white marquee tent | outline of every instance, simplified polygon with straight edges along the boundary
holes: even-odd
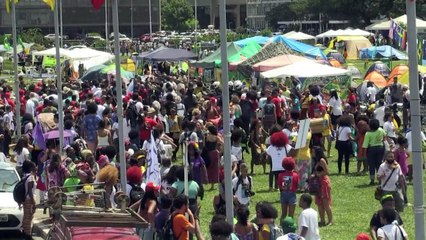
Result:
[[[354,29],[348,28],[346,29],[330,30],[326,32],[320,34],[315,37],[320,38],[331,37],[344,36],[371,36],[375,34],[359,29]]]
[[[379,22],[375,23],[374,23],[370,25],[365,28],[367,30],[389,30],[391,22],[391,20],[386,19]],[[416,26],[418,30],[425,30],[426,32],[426,21],[425,21],[418,18],[416,20]],[[407,15],[403,15],[399,17],[394,19],[393,20],[398,23],[399,22],[405,25],[407,25]]]
[[[297,62],[293,64],[268,71],[261,73],[261,76],[265,78],[279,78],[292,76],[301,78],[318,77],[340,76],[345,75],[350,75],[350,71],[345,69],[337,68],[326,65],[324,65],[310,61],[306,61],[302,62]]]
[[[312,36],[308,34],[302,32],[298,32],[292,31],[282,35],[290,39],[301,41],[299,40],[311,40],[317,38],[314,36]]]

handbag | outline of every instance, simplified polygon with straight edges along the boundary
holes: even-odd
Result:
[[[375,198],[375,199],[380,201],[383,195],[383,190],[382,186],[378,186],[376,189],[374,194]],[[389,176],[386,180],[383,185],[383,188],[387,184],[390,178],[393,174],[396,168],[394,168]]]
[[[314,195],[318,195],[320,193],[320,189],[321,185],[320,178],[317,176],[313,176],[308,179],[308,188],[309,194]]]

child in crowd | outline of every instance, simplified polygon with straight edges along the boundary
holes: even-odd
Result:
[[[294,170],[295,168],[295,160],[291,157],[285,157],[282,162],[282,166],[284,169],[284,171],[278,174],[278,186],[280,190],[280,197],[282,213],[281,218],[282,219],[286,218],[287,216],[294,217],[294,213],[297,201],[296,194],[299,182],[299,177],[298,173]]]

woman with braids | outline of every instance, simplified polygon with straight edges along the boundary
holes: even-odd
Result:
[[[254,172],[254,165],[262,165],[263,167],[263,172],[265,175],[266,171],[266,163],[265,159],[261,156],[263,151],[265,151],[265,147],[264,144],[267,132],[264,130],[260,121],[256,119],[252,123],[250,129],[249,141],[249,145],[251,149],[251,169],[250,174],[251,176]]]

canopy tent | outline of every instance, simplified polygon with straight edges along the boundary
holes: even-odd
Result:
[[[239,52],[229,57],[229,62],[233,63],[234,62],[238,62],[246,59],[251,57],[260,51],[262,48],[258,43],[254,41],[249,41],[246,46],[242,48]],[[216,64],[221,64],[221,63],[220,59],[216,61]]]
[[[114,76],[116,75],[116,71],[115,64],[105,65],[101,64],[101,65],[94,66],[88,69],[84,75],[79,79],[83,81],[98,79],[97,78],[110,74]],[[134,78],[134,73],[129,71],[127,71],[122,67],[120,67],[120,72],[123,79],[127,80],[126,82],[131,79]]]
[[[209,55],[205,58],[199,61],[198,61],[194,64],[196,67],[207,68],[214,68],[215,66],[215,61],[220,60],[221,58],[221,49],[219,48],[211,54]],[[242,49],[236,44],[232,42],[231,43],[227,43],[227,58],[228,58],[234,55]]]
[[[344,42],[344,49],[346,49],[346,55],[347,53],[346,59],[358,59],[358,53],[361,49],[366,48],[368,48],[372,46],[371,42],[366,38],[362,36],[341,36],[339,37],[338,37],[334,40],[330,42],[330,44],[329,48],[333,48],[334,42]]]
[[[342,64],[344,64],[346,62],[344,57],[340,52],[333,50],[331,50],[327,55],[328,58],[332,58],[338,61]]]
[[[99,79],[101,76],[102,75],[101,70],[107,67],[106,65],[101,64],[92,67],[86,70],[86,71],[83,76],[80,77],[80,80],[84,81],[88,80]]]
[[[311,57],[316,58],[318,57],[323,59],[327,59],[326,55],[324,54],[320,48],[316,47],[291,39],[287,38],[283,36],[276,36],[270,39],[271,42],[279,42],[284,44],[293,50],[302,54]]]
[[[141,60],[162,61],[179,61],[191,59],[196,59],[197,55],[190,51],[188,51],[184,49],[179,49],[163,47],[162,47],[150,52],[142,54],[136,57],[137,60]]]
[[[389,30],[391,23],[392,20],[390,20],[386,19],[375,23],[374,23],[370,25],[365,28],[367,30]],[[416,20],[416,26],[418,30],[426,30],[426,21],[418,18]],[[407,26],[407,15],[403,15],[394,19],[393,19],[395,22],[403,24],[403,25]]]
[[[299,41],[305,40],[309,40],[316,39],[316,37],[302,32],[298,32],[292,31],[282,35],[287,38]]]
[[[279,78],[292,76],[301,78],[322,77],[349,75],[349,71],[344,69],[336,68],[325,65],[320,64],[310,61],[306,61],[304,62],[297,62],[293,64],[268,71],[261,73],[261,76],[265,78]]]
[[[268,42],[269,38],[270,37],[260,36],[256,36],[252,37],[236,41],[234,43],[241,47],[247,46],[246,45],[250,42],[254,41],[256,42],[260,45],[264,45]]]
[[[257,63],[252,66],[253,70],[259,72],[263,72],[271,70],[280,67],[289,65],[297,62],[306,61],[312,61],[308,59],[308,58],[300,56],[289,54],[286,54],[271,58],[267,60]]]
[[[366,76],[373,71],[377,71],[378,72],[382,75],[388,77],[390,73],[390,70],[388,66],[384,63],[380,61],[377,61],[371,65],[367,71],[365,75]]]
[[[388,81],[393,83],[393,79],[394,77],[398,77],[398,78],[410,69],[407,67],[409,66],[401,64],[396,66],[395,66],[390,73],[388,79],[390,80]]]
[[[273,42],[266,45],[257,53],[251,57],[241,62],[239,62],[237,67],[238,71],[247,77],[251,75],[252,71],[253,71],[252,66],[253,65],[260,62],[274,57],[286,54],[297,54],[290,48],[282,43],[278,43]],[[231,64],[230,67],[232,66]]]
[[[405,72],[404,74],[400,75],[398,82],[402,84],[410,85],[409,84],[409,71]],[[419,65],[418,68],[419,73],[423,75],[426,74],[426,66],[423,66]],[[389,84],[392,83],[393,83],[393,79],[390,79]]]
[[[347,28],[343,30],[342,29],[334,30],[330,30],[326,32],[320,34],[315,37],[319,38],[331,37],[346,36],[372,36],[375,34],[359,29],[355,29]]]
[[[121,66],[124,70],[131,72],[135,72],[136,71],[136,67],[135,62],[131,59],[129,58],[125,60],[125,63],[122,63]]]
[[[361,49],[359,53],[359,58],[362,59],[383,58],[396,58],[400,60],[408,60],[408,58],[407,54],[396,49],[388,45],[383,45],[385,46],[375,46],[368,48]]]
[[[386,79],[383,75],[376,71],[372,71],[365,77],[365,81],[366,80],[373,82],[377,87],[382,88],[386,87],[388,84]]]
[[[56,48],[51,48],[46,50],[35,52],[32,53],[33,56],[48,56],[52,57],[56,56]],[[60,55],[61,57],[72,58],[74,56],[70,51],[66,49],[60,48]]]

